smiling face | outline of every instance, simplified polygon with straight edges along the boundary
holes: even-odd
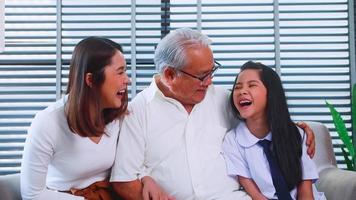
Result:
[[[267,90],[260,78],[259,70],[251,69],[246,69],[241,72],[238,76],[235,86],[233,95],[233,99],[234,105],[239,112],[242,118],[248,120],[253,120],[266,119],[267,97]]]
[[[126,72],[126,63],[123,54],[118,50],[111,59],[110,65],[105,66],[104,77],[104,81],[100,87],[101,101],[102,108],[120,108],[124,95],[127,91],[127,87],[130,82],[130,80]]]

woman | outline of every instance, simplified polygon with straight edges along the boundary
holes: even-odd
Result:
[[[69,81],[66,96],[51,105],[44,110],[37,113],[29,129],[24,151],[21,173],[21,191],[23,199],[85,199],[94,199],[96,195],[108,199],[112,198],[108,181],[109,174],[114,161],[120,125],[119,121],[125,116],[128,102],[127,87],[130,81],[126,73],[126,65],[122,47],[111,40],[97,37],[89,37],[78,43],[74,50],[70,66]],[[95,188],[101,188],[98,192]]]

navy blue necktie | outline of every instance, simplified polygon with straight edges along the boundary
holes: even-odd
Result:
[[[270,148],[271,141],[265,139],[259,141],[258,144],[263,147],[264,152],[267,158],[270,168],[273,184],[276,190],[276,193],[279,200],[292,200],[287,185],[278,165],[274,157]]]

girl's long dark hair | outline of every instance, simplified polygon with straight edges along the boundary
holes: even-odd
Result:
[[[249,69],[256,70],[259,72],[260,78],[267,90],[267,118],[270,130],[272,133],[272,150],[276,158],[283,175],[290,190],[299,185],[302,180],[302,169],[301,165],[302,145],[302,139],[298,129],[295,124],[291,119],[287,104],[285,93],[280,79],[277,73],[272,69],[260,63],[249,61],[241,67],[241,71]],[[235,80],[231,95],[230,96],[230,102],[236,115],[241,119],[241,117],[238,111],[234,105],[233,96],[235,86],[238,75]]]

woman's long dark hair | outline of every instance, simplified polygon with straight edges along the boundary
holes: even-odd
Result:
[[[124,94],[120,108],[116,108],[102,109],[100,101],[100,86],[104,83],[105,79],[104,71],[106,66],[110,64],[112,58],[117,51],[123,52],[122,47],[113,41],[105,38],[95,37],[89,37],[79,42],[74,49],[70,65],[69,80],[66,93],[68,96],[68,100],[66,104],[66,114],[68,125],[72,131],[84,137],[101,136],[105,131],[106,124],[125,115],[128,102],[128,96],[127,92]],[[89,87],[86,83],[85,78],[87,73],[92,73],[92,87]]]
[[[302,180],[302,169],[301,165],[302,145],[302,139],[298,129],[295,124],[291,119],[287,104],[285,93],[279,76],[274,70],[260,63],[251,62],[250,60],[241,67],[241,71],[249,69],[256,70],[259,72],[260,78],[267,90],[267,118],[270,130],[272,133],[272,150],[276,158],[283,175],[290,190],[299,185]],[[240,115],[234,104],[233,95],[235,86],[238,76],[237,76],[235,80],[231,95],[230,96],[230,102],[236,115],[241,119]]]

